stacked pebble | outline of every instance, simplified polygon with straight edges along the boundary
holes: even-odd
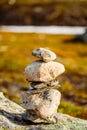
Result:
[[[59,87],[59,83],[56,79],[57,77],[65,71],[64,66],[60,63],[54,61],[52,61],[56,59],[56,54],[51,51],[47,49],[41,48],[39,48],[32,51],[32,55],[33,55],[37,57],[41,59],[36,61],[35,61],[26,67],[25,70],[24,75],[25,73],[26,79],[29,83],[30,81],[29,89],[28,91],[24,93],[21,97],[21,102],[22,106],[26,109],[26,118],[31,121],[35,123],[39,123],[43,122],[48,123],[56,123],[56,119],[55,115],[56,115],[59,104],[60,104],[61,94],[57,89],[56,91],[56,87]]]

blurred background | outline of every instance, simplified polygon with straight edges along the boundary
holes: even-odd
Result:
[[[62,95],[61,103],[59,107],[58,111],[64,113],[80,118],[87,119],[87,1],[85,0],[29,0],[0,0],[0,90],[10,99],[14,101],[20,105],[20,96],[23,92],[28,90],[29,83],[25,79],[23,72],[25,67],[32,62],[36,58],[31,55],[31,51],[36,48],[42,47],[49,48],[57,54],[57,61],[65,64],[66,72],[57,78],[60,82],[61,86],[59,89],[61,91]]]

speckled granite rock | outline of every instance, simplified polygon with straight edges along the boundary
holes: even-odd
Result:
[[[60,63],[52,61],[46,63],[42,61],[34,61],[34,62],[28,65],[25,69],[24,73],[26,77],[27,80],[31,82],[36,82],[34,81],[41,82],[46,82],[50,81],[54,79],[64,72],[65,70],[64,65],[63,65]]]
[[[58,112],[55,116],[55,118],[57,122],[56,124],[43,124],[45,123],[40,124],[36,124],[29,122],[29,119],[28,121],[25,115],[25,121],[24,119],[24,115],[26,114],[25,112],[26,110],[22,108],[22,107],[15,103],[4,97],[2,93],[0,93],[0,130],[87,130],[87,121],[85,120],[84,120],[77,118],[71,117],[71,116],[59,113]]]
[[[56,54],[53,52],[47,49],[43,48],[36,48],[38,49],[34,49],[32,52],[32,56],[33,55],[39,58],[45,62],[47,62],[52,61],[56,59]]]
[[[48,90],[40,92],[37,91],[37,93],[35,92],[34,94],[34,90],[27,92],[22,95],[21,98],[21,102],[23,107],[27,110],[28,110],[28,112],[29,114],[27,115],[33,115],[33,118],[32,118],[29,116],[28,118],[29,120],[34,122],[36,123],[38,118],[39,118],[39,122],[37,123],[43,122],[52,123],[56,123],[56,122],[53,117],[54,117],[54,114],[57,113],[57,109],[60,103],[60,101],[61,95],[59,91],[55,89],[52,89]],[[32,91],[33,91],[33,95],[32,92]]]

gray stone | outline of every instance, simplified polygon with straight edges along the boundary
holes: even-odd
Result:
[[[69,40],[65,41],[68,42],[72,42],[77,43],[75,42],[87,43],[87,28],[83,34],[77,35],[73,38]]]
[[[64,65],[60,63],[52,61],[46,63],[42,61],[36,61],[32,63],[26,67],[24,73],[26,77],[27,80],[31,82],[46,82],[50,81],[54,79],[64,72],[65,70]]]
[[[43,91],[45,89],[56,88],[60,87],[58,80],[57,81],[56,79],[51,81],[44,83],[46,82],[31,82],[30,85],[29,89],[33,90],[34,89],[42,90]]]
[[[27,92],[22,95],[21,97],[21,101],[22,107],[23,107],[27,110],[28,110],[29,115],[33,115],[31,119],[31,116],[27,116],[29,117],[27,118],[33,122],[37,123],[38,117],[39,119],[39,123],[43,121],[42,120],[46,120],[44,121],[48,123],[51,122],[55,123],[54,120],[53,116],[54,116],[55,113],[57,113],[58,105],[59,107],[61,95],[59,91],[55,89],[51,89],[49,90],[37,93],[34,93],[34,90],[32,90],[31,92]],[[33,95],[32,92],[32,91],[33,91]],[[41,121],[40,119],[41,118]]]
[[[55,124],[46,124],[42,123],[38,124],[33,124],[27,120],[26,115],[25,117],[26,113],[25,112],[26,110],[17,104],[8,99],[4,97],[2,93],[0,93],[0,130],[87,130],[87,122],[86,120],[78,119],[80,118],[75,118],[65,114],[59,113],[55,114],[54,117],[56,119],[57,123]]]
[[[43,48],[36,48],[38,49],[34,49],[32,52],[32,56],[33,55],[39,58],[40,58],[45,62],[47,62],[52,61],[56,59],[56,54],[53,52],[47,49]]]

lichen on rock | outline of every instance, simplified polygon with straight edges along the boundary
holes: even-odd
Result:
[[[35,123],[37,124],[35,124],[26,119],[26,117],[24,120],[24,117],[26,110],[17,104],[13,102],[5,97],[4,97],[2,93],[0,93],[0,130],[58,130],[56,129],[61,130],[87,130],[87,121],[85,120],[80,119],[69,116],[64,114],[58,113],[55,117],[57,121],[57,123],[55,124],[46,124],[45,123],[39,124]]]

